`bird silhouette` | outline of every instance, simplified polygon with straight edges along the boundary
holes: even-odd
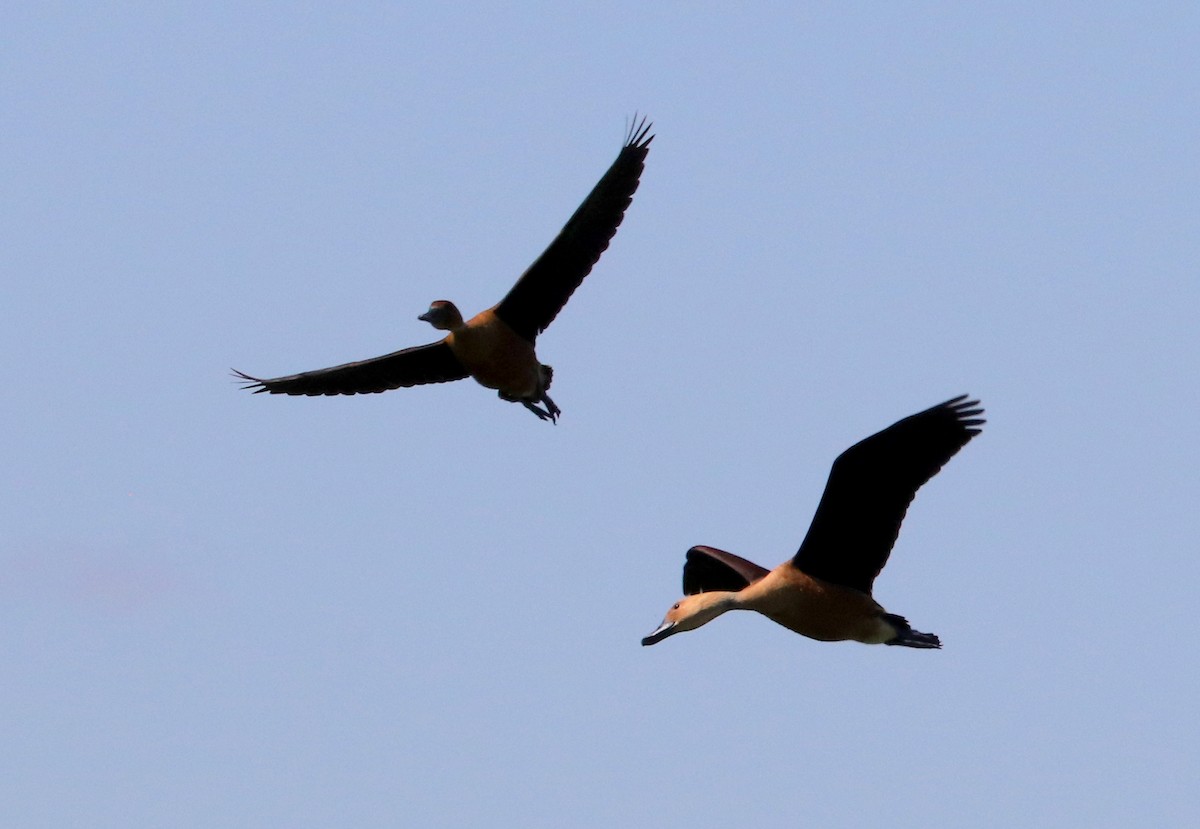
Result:
[[[938,472],[968,441],[981,431],[983,408],[964,394],[902,420],[846,449],[835,461],[809,530],[794,557],[771,571],[733,554],[707,546],[694,546],[687,553],[683,576],[684,597],[669,609],[661,625],[641,642],[649,646],[677,633],[695,629],[731,609],[753,610],[798,633],[823,642],[844,640],[922,648],[941,648],[938,636],[913,630],[904,617],[886,612],[872,597],[873,582],[887,562],[908,508],[919,488]]]
[[[266,380],[233,370],[255,393],[317,396],[374,393],[402,387],[452,381],[472,377],[483,386],[497,390],[501,399],[522,404],[541,419],[556,422],[561,410],[547,394],[554,371],[540,362],[535,351],[536,337],[548,327],[608,247],[636,191],[652,138],[650,122],[634,118],[618,157],[548,247],[526,271],[498,304],[465,321],[454,303],[437,299],[418,318],[447,333],[443,339],[370,359]]]

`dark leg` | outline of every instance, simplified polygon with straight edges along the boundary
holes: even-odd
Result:
[[[533,401],[508,395],[503,392],[498,392],[498,396],[503,400],[510,402],[519,402],[536,415],[542,420],[549,420],[556,424],[557,417],[560,413],[560,409],[543,393],[541,400],[547,404],[545,409],[540,408]]]
[[[904,617],[886,613],[883,617],[897,629],[897,636],[883,644],[926,649],[941,649],[940,637],[934,634],[920,632],[912,629]]]
[[[557,416],[562,413],[559,408],[551,399],[548,395],[543,392],[542,397],[542,402],[545,404],[546,408],[550,415],[552,420],[556,422]]]
[[[544,410],[531,401],[525,400],[519,401],[528,409],[536,415],[542,420],[549,420],[556,423],[556,416],[557,412],[553,412]]]

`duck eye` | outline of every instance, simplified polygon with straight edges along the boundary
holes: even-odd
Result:
[[[672,606],[672,610],[676,610],[680,608],[681,603],[677,602]]]

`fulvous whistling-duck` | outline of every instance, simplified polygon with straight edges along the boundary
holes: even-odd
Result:
[[[552,378],[552,367],[539,363],[535,351],[536,336],[546,329],[607,248],[619,226],[637,188],[652,138],[650,124],[643,118],[633,122],[617,159],[538,259],[524,273],[500,303],[466,321],[452,302],[438,299],[418,318],[449,334],[442,340],[367,360],[271,379],[261,379],[233,370],[253,391],[307,396],[371,393],[423,384],[455,381],[469,376],[507,401],[519,402],[543,420],[555,422],[561,410],[547,394]]]
[[[853,640],[869,644],[899,645],[917,648],[941,648],[938,636],[913,630],[902,616],[887,613],[871,596],[873,582],[886,563],[908,507],[919,488],[980,431],[984,422],[979,402],[963,395],[904,419],[847,449],[836,460],[806,537],[793,559],[770,571],[733,554],[701,545],[688,550],[683,576],[684,597],[669,609],[662,624],[641,642],[650,646],[673,634],[697,628],[729,610],[751,609],[802,635],[821,641]]]

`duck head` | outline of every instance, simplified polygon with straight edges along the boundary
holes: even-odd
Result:
[[[433,301],[428,310],[417,319],[430,323],[434,328],[441,330],[453,330],[463,325],[463,319],[460,312],[452,302],[444,300]]]
[[[695,629],[705,624],[733,607],[736,601],[736,593],[723,591],[712,591],[687,596],[674,603],[667,612],[661,625],[650,634],[642,639],[642,646],[652,645],[674,634]]]

